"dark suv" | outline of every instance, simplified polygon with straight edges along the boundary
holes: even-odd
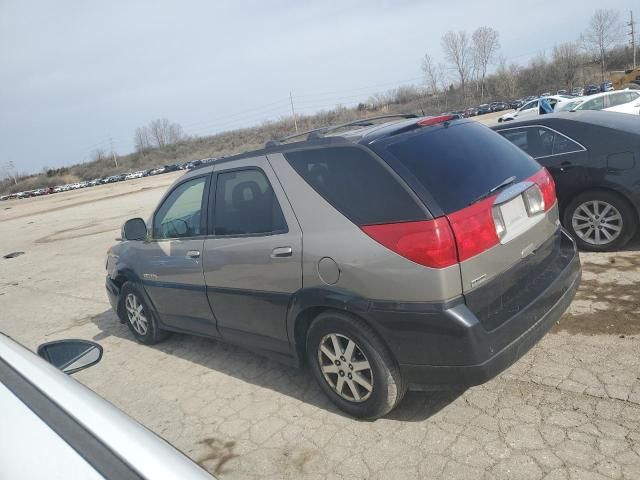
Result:
[[[372,120],[312,131],[306,140],[293,143],[270,142],[265,149],[221,159],[189,171],[171,187],[147,222],[135,218],[123,224],[123,241],[109,250],[106,287],[114,309],[140,342],[150,345],[163,339],[168,331],[194,333],[246,345],[296,365],[307,363],[324,392],[343,410],[357,417],[375,418],[386,414],[400,401],[407,389],[457,388],[485,382],[517,360],[546,333],[570,304],[578,287],[581,269],[573,240],[560,228],[553,180],[537,162],[502,137],[475,121],[447,117],[409,117],[379,125]]]

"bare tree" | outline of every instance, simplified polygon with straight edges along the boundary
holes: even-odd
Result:
[[[517,92],[518,80],[520,73],[520,68],[516,63],[507,64],[507,60],[506,57],[502,56],[499,61],[497,70],[488,80],[492,82],[493,86],[501,97],[511,98],[515,97]]]
[[[107,159],[108,158],[107,153],[104,149],[100,148],[96,148],[98,149],[93,150],[91,157],[92,157],[92,161],[97,162],[101,162]]]
[[[604,81],[606,69],[606,58],[607,52],[621,39],[621,27],[619,15],[617,11],[609,9],[599,9],[592,16],[588,27],[582,36],[582,40],[586,49],[600,60],[602,80]]]
[[[483,101],[484,97],[486,75],[489,64],[493,62],[500,47],[499,38],[499,33],[491,27],[483,26],[475,30],[472,35],[473,62],[474,68],[480,84],[481,90],[481,101]]]
[[[134,143],[136,151],[143,154],[147,151],[152,147],[150,130],[148,126],[143,126],[136,129],[134,136]]]
[[[444,69],[442,64],[435,64],[433,60],[429,54],[425,54],[422,64],[422,69],[425,75],[425,79],[428,93],[434,95],[438,94],[442,88],[444,90],[443,82],[444,84]]]
[[[458,75],[463,96],[465,93],[465,85],[469,76],[471,65],[471,53],[470,42],[467,33],[463,31],[456,32],[452,31],[448,31],[441,39],[441,44],[446,58]]]
[[[572,88],[578,75],[581,63],[580,60],[580,54],[578,44],[573,42],[567,42],[554,46],[552,57],[554,66],[557,72],[559,78],[565,86]]]
[[[185,138],[182,126],[176,123],[171,122],[165,118],[161,118],[151,122],[146,126],[137,128],[134,135],[134,141],[137,151],[143,153],[154,146],[160,148],[177,143]]]

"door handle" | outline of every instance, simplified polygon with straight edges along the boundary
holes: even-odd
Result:
[[[186,256],[187,258],[196,259],[200,258],[201,254],[201,252],[197,250],[191,250],[187,252]]]
[[[293,252],[292,248],[290,247],[277,247],[272,250],[271,256],[272,258],[276,258],[291,257]]]

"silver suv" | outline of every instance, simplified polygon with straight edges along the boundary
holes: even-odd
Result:
[[[377,418],[393,410],[408,389],[462,388],[486,381],[516,361],[548,331],[573,300],[582,273],[574,242],[560,227],[553,181],[546,170],[514,145],[479,123],[450,116],[416,118],[409,116],[380,124],[373,120],[313,131],[303,142],[269,142],[265,149],[217,160],[188,172],[172,185],[147,223],[138,217],[123,224],[123,241],[109,249],[106,288],[113,308],[142,344],[155,344],[172,331],[202,335],[244,345],[295,365],[307,364],[323,390],[341,409],[356,417]]]

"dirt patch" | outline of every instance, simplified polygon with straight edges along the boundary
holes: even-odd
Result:
[[[640,297],[638,284],[624,285],[614,283],[583,279],[579,290],[576,296],[576,300],[599,305],[606,305],[606,308],[594,307],[591,312],[565,314],[554,327],[553,331],[566,331],[570,333],[578,333],[590,335],[601,334],[624,335],[631,335],[640,334]],[[585,269],[595,273],[602,273],[613,268],[638,270],[637,266],[631,267],[614,263],[607,265],[584,263]],[[624,259],[632,263],[636,263],[637,259]],[[599,268],[603,268],[602,272],[598,272]]]

